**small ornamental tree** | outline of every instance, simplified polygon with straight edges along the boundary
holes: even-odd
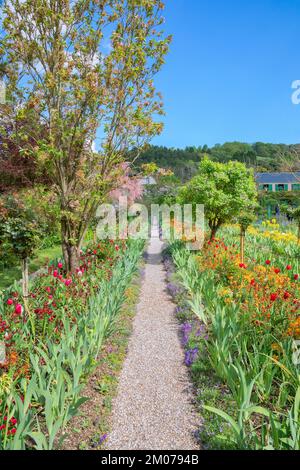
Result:
[[[39,237],[38,238],[39,232],[38,227],[36,223],[25,219],[22,217],[9,219],[5,224],[5,235],[7,236],[8,240],[12,247],[15,255],[20,259],[22,266],[22,276],[23,296],[28,297],[29,281],[29,275],[28,271],[29,259],[33,255],[38,243]]]
[[[241,213],[256,204],[257,196],[256,184],[252,170],[247,169],[243,163],[238,162],[216,163],[205,157],[201,162],[199,166],[199,172],[191,181],[181,188],[179,195],[179,202],[184,203],[203,204],[206,218],[210,229],[210,239],[213,239],[219,229],[223,224],[231,221]]]
[[[295,221],[297,225],[298,231],[297,235],[298,239],[298,243],[300,243],[300,207],[296,207],[298,208],[291,208],[287,209],[287,215]]]
[[[0,212],[0,244],[5,243],[5,242],[10,246],[13,253],[20,261],[22,266],[22,285],[23,295],[26,299],[28,295],[29,281],[29,276],[28,269],[29,261],[38,245],[40,232],[37,222],[34,219],[29,213],[19,206],[13,202],[6,212]]]
[[[142,172],[142,174],[145,176],[152,176],[156,174],[159,169],[159,168],[156,163],[152,162],[144,164],[141,166]]]
[[[256,219],[256,217],[253,211],[254,211],[255,207],[249,207],[247,212],[245,211],[238,215],[237,220],[238,225],[239,223],[240,229],[240,260],[244,265],[245,259],[245,238],[246,232],[248,228]]]

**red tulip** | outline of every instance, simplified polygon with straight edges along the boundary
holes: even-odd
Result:
[[[292,268],[292,266],[291,265],[287,265],[286,268],[287,270],[291,270]]]
[[[294,275],[294,280],[298,280],[299,279],[299,275],[297,274]]]
[[[280,269],[279,268],[275,268],[274,271],[277,275],[278,274],[280,273]]]
[[[56,279],[58,276],[58,271],[56,270],[53,271],[53,275]]]
[[[271,261],[270,260],[266,260],[266,265],[270,265],[271,263]]]
[[[12,299],[8,299],[7,301],[7,305],[12,305],[13,304],[13,300]]]
[[[63,268],[63,264],[61,263],[62,262],[58,263],[58,268],[61,269]]]
[[[15,312],[17,315],[21,315],[23,311],[23,308],[21,304],[17,304],[15,308]]]
[[[270,299],[272,302],[276,301],[276,300],[278,296],[276,293],[272,293],[274,294],[271,294]]]

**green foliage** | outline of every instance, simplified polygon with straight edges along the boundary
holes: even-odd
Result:
[[[156,174],[158,170],[158,166],[155,163],[151,162],[150,163],[144,164],[141,167],[142,171],[145,176],[148,176]]]
[[[40,230],[37,221],[33,212],[27,209],[12,197],[8,197],[5,206],[0,214],[0,244],[11,250],[13,255],[17,257],[18,259],[23,260],[32,256],[39,242]]]
[[[200,164],[198,174],[180,190],[179,199],[181,203],[203,204],[205,208],[205,215],[211,230],[211,236],[213,237],[222,224],[230,221],[237,216],[243,211],[252,211],[256,203],[257,193],[253,172],[247,169],[245,165],[239,162],[217,163],[205,157]]]
[[[15,255],[21,259],[25,259],[32,256],[36,247],[38,243],[39,237],[38,239],[39,234],[38,227],[36,223],[27,220],[20,217],[20,218],[9,219],[2,223],[4,235],[4,240],[7,239],[11,246]]]

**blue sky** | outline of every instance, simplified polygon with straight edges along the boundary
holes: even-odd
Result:
[[[165,0],[166,4],[165,16],[166,20],[165,30],[175,36],[163,70],[156,79],[157,88],[163,93],[166,113],[164,130],[161,136],[154,139],[153,143],[173,147],[184,147],[190,145],[210,145],[237,140],[247,142],[263,141],[277,143],[293,143],[300,142],[300,106],[292,105],[291,96],[293,92],[291,85],[294,80],[300,79],[300,0]]]

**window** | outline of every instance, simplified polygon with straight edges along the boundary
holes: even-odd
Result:
[[[288,191],[288,184],[276,184],[275,186],[275,190],[278,191]]]
[[[297,191],[300,190],[300,184],[292,184],[292,189],[293,191]]]
[[[259,186],[259,190],[266,191],[271,191],[273,190],[272,185],[273,184],[260,184]]]

